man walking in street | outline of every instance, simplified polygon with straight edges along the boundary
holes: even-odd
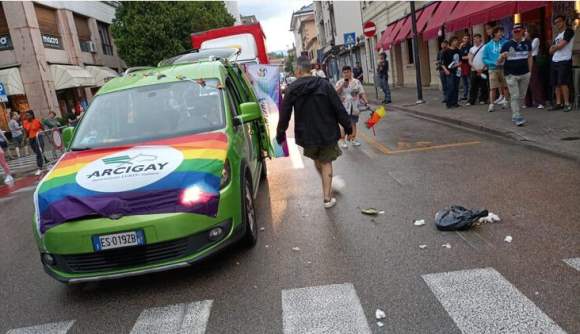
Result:
[[[283,100],[277,130],[276,140],[279,144],[286,140],[286,135],[293,109],[295,114],[294,123],[296,143],[304,148],[304,155],[312,159],[321,178],[322,183],[324,207],[328,209],[336,205],[336,200],[332,195],[332,179],[333,173],[332,162],[338,158],[342,153],[337,143],[340,136],[339,124],[343,127],[346,134],[350,135],[352,131],[351,121],[333,86],[326,79],[310,76],[310,60],[306,57],[301,56],[297,60],[296,72],[297,80],[288,86],[288,91]]]
[[[363,86],[360,81],[353,77],[353,73],[351,70],[350,66],[344,66],[342,69],[343,78],[337,82],[335,87],[345,109],[349,115],[352,123],[352,133],[350,138],[341,138],[340,142],[340,146],[345,149],[348,148],[347,139],[351,142],[353,146],[361,146],[360,142],[356,139],[357,131],[357,124],[359,120],[359,116],[360,112],[359,107],[359,99],[365,104],[368,104],[367,97]]]
[[[484,46],[482,42],[482,38],[481,34],[475,34],[473,38],[474,44],[469,51],[468,57],[468,61],[471,68],[470,75],[470,91],[468,105],[474,105],[478,96],[480,104],[485,104],[488,98],[488,83],[487,79],[486,68],[482,61],[483,54],[482,50]]]
[[[511,98],[512,122],[518,126],[523,126],[526,122],[520,113],[520,107],[527,91],[530,79],[533,62],[531,50],[531,44],[529,40],[522,39],[524,30],[522,24],[514,24],[512,31],[513,35],[512,40],[506,42],[501,49],[501,58],[504,62],[504,72],[509,91]]]
[[[381,102],[384,104],[388,104],[392,102],[390,90],[388,80],[389,63],[387,57],[385,53],[381,53],[380,58],[377,69],[378,78],[379,78],[378,82],[380,86],[384,93],[384,100]]]
[[[447,40],[444,40],[441,44],[441,48],[438,53],[437,55],[436,68],[439,72],[440,82],[441,80],[442,93],[443,97],[442,99],[442,103],[446,103],[447,89],[447,82],[445,72],[443,69],[443,56],[444,52],[448,49],[449,44]]]
[[[44,158],[42,152],[41,146],[36,135],[43,130],[43,126],[39,120],[35,118],[34,113],[31,109],[26,112],[26,119],[23,123],[23,127],[26,131],[29,142],[32,149],[36,156],[36,160],[38,169],[35,173],[36,176],[41,175],[44,162]]]
[[[572,80],[572,57],[574,41],[574,31],[566,26],[566,20],[564,16],[558,15],[553,21],[558,33],[554,40],[554,42],[549,51],[552,56],[551,77],[553,86],[555,90],[556,99],[556,103],[551,110],[559,110],[563,109],[564,112],[569,112],[573,110],[570,101],[570,95],[569,86]]]
[[[461,56],[458,47],[458,37],[452,37],[450,41],[450,47],[442,54],[442,68],[444,72],[447,85],[446,90],[446,105],[448,109],[459,107],[458,102],[459,83],[461,74],[460,69]]]
[[[489,71],[489,79],[490,97],[488,111],[493,113],[494,109],[494,104],[501,104],[505,107],[507,104],[505,97],[507,94],[507,83],[506,85],[503,69],[503,63],[501,58],[500,60],[500,52],[505,40],[503,37],[504,29],[498,26],[493,28],[493,39],[487,43],[482,51],[483,53],[483,62]],[[499,97],[496,101],[496,90],[499,90]]]

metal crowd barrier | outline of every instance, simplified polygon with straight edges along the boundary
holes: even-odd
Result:
[[[65,151],[64,144],[62,137],[62,130],[66,127],[58,127],[39,132],[36,137],[41,151],[46,163],[49,165],[51,165],[55,163]]]

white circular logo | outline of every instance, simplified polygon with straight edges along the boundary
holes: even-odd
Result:
[[[154,147],[137,147],[127,150],[115,153],[92,162],[81,169],[76,176],[76,182],[82,187],[89,190],[109,193],[135,190],[157,182],[177,169],[183,160],[183,155],[179,150],[166,146]]]

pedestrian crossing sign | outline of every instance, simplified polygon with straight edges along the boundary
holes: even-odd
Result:
[[[1,81],[0,84],[0,102],[8,102],[7,94],[5,88],[5,87]]]
[[[356,36],[355,32],[350,32],[348,33],[344,33],[344,44],[346,47],[350,47],[355,45],[356,43]]]

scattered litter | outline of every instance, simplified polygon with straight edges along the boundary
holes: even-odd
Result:
[[[300,248],[298,247],[293,247],[292,250],[295,251],[300,251]]]
[[[265,229],[266,228],[262,227],[261,226],[260,231],[264,231]]]
[[[513,239],[511,235],[510,237],[509,235],[505,237],[504,240],[505,242],[510,243],[511,243]]]
[[[445,243],[447,244],[443,244],[442,247],[450,249],[452,247],[450,243]]]
[[[379,213],[377,214],[381,215],[385,214],[385,211],[383,210],[381,210],[377,212]]]
[[[380,309],[377,309],[375,313],[376,319],[378,320],[387,318],[386,317],[386,315],[384,311]]]
[[[419,245],[420,250],[421,249],[423,249],[427,248],[427,245],[426,244],[423,244]]]
[[[481,223],[493,223],[500,222],[501,220],[499,216],[491,212],[489,212],[487,216],[479,218],[478,222]]]
[[[346,183],[344,179],[341,176],[337,175],[333,177],[332,182],[332,190],[338,193],[340,193],[346,187]]]
[[[271,246],[269,245],[265,245],[265,248],[269,248]]]
[[[439,211],[435,214],[435,222],[437,229],[444,231],[466,230],[472,227],[473,224],[479,220],[479,218],[488,216],[488,211],[483,209],[483,210],[478,209],[470,210],[460,206],[452,206]]]
[[[539,295],[539,292],[537,291],[535,291],[535,295]]]
[[[365,214],[366,215],[370,215],[375,216],[381,213],[379,212],[382,212],[374,208],[368,208],[366,209],[361,209],[361,213]],[[385,212],[383,211],[382,211],[383,213]]]
[[[421,220],[415,220],[414,223],[415,226],[422,226],[426,224],[424,219],[419,219]]]
[[[236,265],[240,265],[240,262],[236,262]]]
[[[380,329],[381,328],[384,326],[384,323],[380,321],[377,321],[377,325]]]
[[[255,290],[256,289],[259,287],[256,285],[253,286]]]
[[[311,261],[307,261],[307,264],[312,264],[312,262]]]

